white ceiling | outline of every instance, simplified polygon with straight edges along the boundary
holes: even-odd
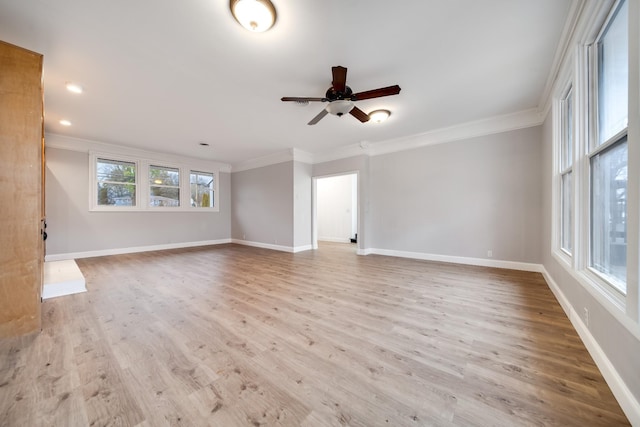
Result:
[[[292,148],[319,154],[364,141],[373,144],[500,115],[538,108],[544,93],[573,0],[272,0],[278,12],[277,24],[267,33],[255,34],[243,29],[231,16],[227,0],[0,0],[0,39],[44,54],[45,120],[46,132],[143,149],[214,160],[234,164]],[[337,65],[348,67],[347,84],[356,92],[397,84],[403,89],[399,95],[357,102],[357,106],[366,112],[379,108],[391,109],[392,115],[385,124],[363,123],[348,115],[340,118],[328,115],[314,127],[306,124],[327,104],[313,103],[305,107],[279,101],[282,96],[323,96],[331,81],[331,67]],[[73,95],[63,88],[67,81],[79,82],[86,89],[83,95]],[[74,124],[67,129],[57,123],[64,117]],[[210,148],[197,145],[200,140],[210,144]]]

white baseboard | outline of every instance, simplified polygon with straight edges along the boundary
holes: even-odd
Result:
[[[43,286],[42,299],[46,299],[79,293],[86,292],[86,285],[84,277],[74,260],[65,260],[61,261],[50,261],[44,263],[44,282]]]
[[[312,250],[313,246],[309,244],[309,245],[298,246],[296,247],[279,245],[275,244],[271,244],[260,242],[249,241],[238,239],[232,239],[231,242],[237,244],[241,245],[273,250],[291,253],[295,253],[308,250]]]
[[[548,285],[568,317],[603,376],[628,419],[633,426],[640,426],[640,403],[634,396],[626,384],[587,327],[580,316],[573,307],[555,281],[543,266],[541,271]]]
[[[542,272],[542,265],[533,263],[529,263],[510,261],[465,257],[442,255],[417,252],[400,251],[394,250],[371,248],[358,250],[358,255],[364,255],[373,254],[423,260],[439,262],[463,264],[499,268],[525,271],[536,272]]]
[[[152,251],[183,248],[203,246],[231,243],[231,239],[218,239],[220,240],[215,240],[191,242],[187,242],[167,244],[136,247],[120,248],[101,250],[69,253],[57,254],[50,254],[45,256],[45,261],[56,261],[103,256],[104,256],[143,252]]]
[[[351,243],[351,239],[350,238],[332,237],[318,237],[318,241],[332,242],[339,243]]]

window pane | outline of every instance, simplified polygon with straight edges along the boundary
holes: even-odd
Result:
[[[562,138],[561,161],[561,169],[564,170],[572,165],[573,132],[573,97],[572,90],[570,90],[567,95],[562,104]]]
[[[190,175],[191,201],[191,206],[196,207],[214,207],[214,174],[210,173],[196,172],[192,171]]]
[[[598,43],[598,145],[602,144],[627,127],[628,109],[628,8],[626,0],[620,4]]]
[[[572,242],[573,238],[572,227],[572,172],[562,175],[561,198],[561,248],[572,254]]]
[[[625,136],[614,145],[591,158],[591,245],[590,249],[591,259],[591,267],[608,277],[612,283],[622,291],[626,293],[626,256],[627,234],[626,212],[627,190],[627,140]]]
[[[105,159],[97,159],[96,166],[96,176],[98,188],[97,195],[97,204],[100,206],[135,206],[136,198],[136,167],[135,163],[117,161]]]
[[[180,206],[179,169],[175,168],[162,167],[158,166],[150,166],[149,169],[150,196],[149,203],[151,207],[176,207]]]

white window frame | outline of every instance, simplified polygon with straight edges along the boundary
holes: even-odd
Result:
[[[94,212],[174,212],[215,213],[220,212],[219,171],[203,162],[197,162],[189,163],[160,159],[142,158],[132,155],[117,154],[105,152],[89,151],[89,211]],[[136,206],[112,206],[98,205],[97,178],[97,159],[113,160],[136,164]],[[152,166],[178,169],[180,182],[180,206],[174,207],[156,207],[150,206],[150,194],[149,169]],[[190,201],[190,171],[196,171],[213,175],[214,179],[214,207],[192,207]]]

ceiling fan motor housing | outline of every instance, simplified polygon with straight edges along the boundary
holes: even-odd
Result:
[[[325,96],[329,101],[333,101],[347,99],[351,99],[351,97],[353,93],[351,88],[347,86],[345,86],[345,90],[343,91],[337,91],[334,87],[330,87],[327,91],[325,95]]]

